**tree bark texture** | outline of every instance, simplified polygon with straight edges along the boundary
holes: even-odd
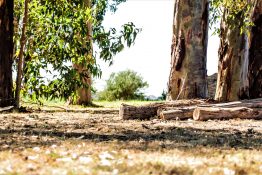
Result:
[[[89,105],[92,103],[91,90],[92,80],[90,71],[89,73],[88,71],[88,75],[82,79],[82,83],[86,85],[88,87],[79,88],[78,91],[78,95],[77,104],[82,105]],[[87,57],[88,57],[92,56],[93,52],[92,39],[92,23],[89,21],[85,22],[87,23],[88,33],[87,39],[89,40],[91,47],[90,51],[91,52],[87,53]],[[86,66],[80,65],[74,65],[78,70],[81,73],[85,68],[86,70]],[[85,0],[84,3],[84,5],[90,8],[91,8],[91,0]]]
[[[185,0],[175,0],[174,18],[173,27],[173,36],[171,50],[171,68],[168,87],[168,100],[184,99],[199,98],[207,98],[207,85],[206,54],[207,50],[208,30],[208,0],[191,0],[193,1]]]
[[[13,101],[12,86],[12,72],[13,52],[13,19],[14,5],[14,1],[12,0],[0,0],[0,107],[3,107],[12,105]]]
[[[249,70],[248,74],[249,82],[249,92],[250,98],[261,98],[262,96],[262,2],[261,0],[257,0],[253,13],[252,18],[254,25],[251,30],[250,40],[249,61]]]
[[[225,11],[221,25],[221,41],[219,53],[219,69],[217,85],[216,95],[215,99],[221,101],[230,101],[248,98],[254,99],[255,98],[262,98],[262,37],[261,39],[262,32],[262,1],[258,0],[252,0],[254,6],[250,11],[252,19],[251,19],[255,25],[251,27],[249,37],[245,34],[240,34],[240,26],[235,26],[234,29],[230,29],[229,25],[226,22],[227,11]],[[240,21],[243,19],[237,19]]]
[[[218,75],[216,92],[215,99],[219,101],[233,101],[248,98],[249,95],[248,90],[249,83],[248,82],[248,51],[249,53],[248,44],[248,38],[246,34],[241,34],[240,30],[241,24],[237,24],[233,27],[230,27],[226,20],[228,15],[229,15],[227,9],[225,9],[222,20],[221,25],[220,45],[219,52],[219,58]],[[236,17],[236,21],[241,21],[241,15]]]

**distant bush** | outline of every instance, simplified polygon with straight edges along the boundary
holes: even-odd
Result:
[[[144,81],[142,77],[135,72],[131,70],[125,70],[127,71],[122,71],[118,73],[112,73],[109,78],[106,82],[106,86],[104,90],[98,94],[99,101],[100,100],[105,100],[109,101],[118,100],[129,100],[140,99],[140,100],[144,99],[144,95],[141,91],[143,88],[148,87],[148,83]]]
[[[157,98],[159,99],[157,100],[166,100],[167,96],[167,91],[163,90],[161,96]]]

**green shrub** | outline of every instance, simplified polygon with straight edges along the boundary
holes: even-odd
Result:
[[[142,100],[144,99],[144,95],[141,91],[143,88],[148,87],[148,83],[144,81],[142,77],[135,72],[131,70],[125,70],[127,71],[122,71],[118,73],[112,73],[109,78],[106,82],[106,86],[104,90],[98,94],[99,100],[105,100],[109,101],[118,100],[132,100],[137,99]]]

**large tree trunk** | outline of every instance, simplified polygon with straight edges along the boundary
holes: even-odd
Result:
[[[249,70],[248,74],[249,82],[249,92],[250,98],[261,98],[262,96],[262,2],[261,0],[257,0],[253,13],[252,20],[254,23],[254,25],[251,30],[250,40],[249,61]]]
[[[13,43],[13,19],[14,5],[14,1],[12,0],[0,0],[0,107],[3,107],[7,106],[12,105],[13,101],[12,86],[12,75]]]
[[[82,105],[89,105],[92,103],[91,90],[92,81],[91,77],[91,73],[89,72],[87,76],[82,79],[82,83],[88,87],[80,88],[78,90],[78,95],[77,104]],[[93,52],[92,39],[92,23],[89,21],[87,21],[88,34],[87,39],[89,40],[91,48],[89,53],[85,54],[88,56],[86,57],[92,57]],[[86,70],[86,66],[80,65],[74,65],[78,70],[80,74],[82,70]],[[84,3],[84,5],[90,8],[91,8],[91,0],[85,0]]]
[[[173,42],[171,47],[172,51],[171,53],[172,57],[171,62],[171,70],[169,79],[168,92],[168,100],[184,99],[197,98],[207,98],[207,82],[206,57],[208,34],[208,0],[191,0],[193,1],[176,0],[175,3],[174,15],[173,32]]]
[[[221,35],[219,53],[219,60],[218,75],[216,92],[215,99],[219,101],[232,101],[246,98],[249,96],[248,91],[248,77],[247,79],[248,71],[248,50],[249,52],[248,45],[248,38],[246,34],[241,34],[240,29],[242,18],[241,20],[241,15],[236,16],[236,23],[240,24],[233,27],[229,26],[226,21],[228,15],[228,11],[229,10],[225,9],[222,20],[221,25]]]

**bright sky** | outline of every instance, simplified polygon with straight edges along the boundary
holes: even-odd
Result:
[[[139,73],[150,86],[144,91],[146,95],[151,95],[160,96],[163,90],[166,90],[170,71],[172,31],[174,0],[129,0],[125,3],[121,4],[115,14],[107,14],[104,22],[105,26],[118,28],[123,24],[129,22],[133,22],[138,28],[142,28],[142,32],[138,36],[135,45],[130,48],[127,48],[114,58],[114,64],[108,68],[108,64],[99,62],[103,72],[102,78],[99,80],[95,80],[95,85],[98,90],[102,90],[105,85],[105,80],[107,80],[112,72],[117,72],[129,69],[133,70]],[[209,36],[208,59],[207,67],[209,75],[217,72],[217,51],[219,43],[219,38],[215,36]]]

